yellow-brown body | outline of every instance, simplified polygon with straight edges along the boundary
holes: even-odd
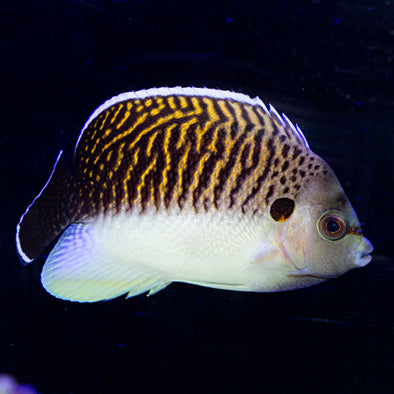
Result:
[[[80,301],[94,301],[111,298],[128,292],[130,296],[147,291],[154,293],[173,281],[187,282],[218,288],[251,291],[269,291],[288,290],[311,285],[341,274],[351,268],[367,264],[370,260],[371,245],[362,235],[357,217],[332,170],[322,159],[311,151],[300,129],[272,108],[268,110],[261,101],[244,95],[216,90],[188,88],[161,88],[122,94],[106,102],[92,114],[79,136],[75,151],[74,176],[68,172],[60,154],[49,181],[22,217],[17,229],[17,245],[19,254],[25,262],[31,261],[56,234],[67,228],[48,258],[42,273],[43,285],[53,294],[61,298]],[[36,243],[30,232],[47,207],[49,199],[58,203],[52,218],[47,218],[48,237]]]

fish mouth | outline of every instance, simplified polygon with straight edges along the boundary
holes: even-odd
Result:
[[[356,266],[359,267],[363,267],[367,265],[372,259],[372,256],[369,254],[373,251],[373,247],[372,244],[365,238],[363,238],[364,245],[364,249],[360,254],[360,256],[356,262]]]
[[[363,267],[367,265],[372,259],[372,256],[369,254],[364,254],[357,260],[356,265],[359,267]]]

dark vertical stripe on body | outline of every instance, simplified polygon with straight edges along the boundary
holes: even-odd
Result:
[[[175,145],[179,138],[180,132],[180,128],[181,127],[177,126],[171,130],[171,135],[169,140],[168,147],[170,153],[171,159],[170,167],[167,176],[167,184],[166,188],[164,192],[164,204],[167,209],[169,208],[174,192],[175,185],[178,181],[179,177],[179,170],[178,172],[179,163],[184,152],[184,146],[177,150],[175,150]]]
[[[75,165],[77,178],[82,182],[88,181],[82,189],[87,207],[113,207],[117,210],[138,208],[143,211],[153,205],[157,211],[162,207],[168,209],[175,203],[182,209],[186,201],[196,208],[210,209],[212,204],[218,209],[223,195],[228,193],[228,207],[241,206],[243,212],[261,190],[266,204],[276,191],[274,185],[264,185],[270,172],[275,181],[284,185],[286,178],[279,171],[286,172],[294,159],[299,158],[299,165],[304,164],[305,158],[301,156],[302,149],[289,140],[293,135],[260,107],[229,99],[206,97],[182,96],[175,94],[171,96],[130,99],[107,108],[91,121],[81,137],[76,152]],[[246,191],[244,186],[250,177],[257,180]],[[245,143],[247,138],[254,141]],[[231,176],[232,184],[227,183]],[[146,106],[148,100],[153,102]],[[128,195],[128,201],[123,201]]]
[[[221,123],[228,118],[226,118],[216,100],[210,99],[216,114],[218,116],[219,120],[213,123],[210,128],[205,134],[203,138],[203,143],[200,148],[201,156],[196,151],[195,144],[193,145],[190,153],[196,156],[195,159],[196,163],[193,169],[197,170],[198,166],[198,163],[204,155],[209,155],[208,159],[204,164],[202,172],[197,180],[197,185],[195,188],[191,197],[194,208],[197,208],[197,202],[202,192],[206,189],[209,184],[210,177],[215,167],[216,163],[220,158],[224,149],[223,142],[223,128],[217,131],[217,136],[215,141],[216,128],[221,127]],[[207,151],[211,143],[213,143],[217,151],[216,153]],[[189,171],[190,175],[190,182],[193,179],[195,171]],[[189,182],[188,189],[190,186]]]
[[[257,193],[261,188],[262,185],[264,181],[267,177],[269,172],[271,169],[271,163],[276,151],[274,144],[274,139],[270,138],[267,143],[267,149],[269,153],[268,157],[265,163],[264,164],[264,169],[262,175],[260,175],[257,179],[256,184],[252,189],[251,193],[248,195],[244,201],[241,206],[242,211],[244,211],[244,208],[248,203]]]
[[[230,200],[229,209],[234,205],[236,195],[239,191],[242,185],[245,180],[254,169],[258,166],[259,162],[260,150],[261,152],[262,137],[264,134],[264,130],[259,130],[256,134],[254,138],[255,142],[254,143],[254,150],[252,156],[252,165],[246,168],[246,155],[244,151],[241,157],[241,163],[243,167],[242,172],[237,176],[236,186],[231,190],[230,195]]]
[[[266,119],[260,112],[260,108],[256,108],[255,113],[259,121],[259,126],[263,129],[267,128],[266,127]],[[251,124],[252,124],[252,122],[248,122]]]
[[[231,115],[231,119],[232,121],[230,131],[231,138],[234,139],[236,138],[240,131],[239,129],[239,125],[238,118],[235,112],[234,108],[229,102],[225,102],[225,106],[227,110]]]
[[[273,127],[272,135],[275,136],[276,136],[280,134],[280,130],[275,120],[271,118],[270,118],[272,129]]]
[[[189,154],[186,163],[186,167],[183,173],[183,183],[182,192],[178,199],[178,206],[182,209],[183,206],[189,192],[190,187],[192,183],[196,169],[198,165],[200,157],[196,150],[196,143],[194,139],[190,139],[189,142],[191,146]]]
[[[252,124],[252,122],[248,113],[244,105],[239,105],[239,103],[237,103],[237,107],[238,105],[241,109],[241,116],[247,124]]]
[[[214,200],[215,206],[217,209],[217,205],[225,186],[225,184],[228,179],[240,153],[240,149],[246,137],[246,133],[242,133],[235,142],[232,148],[230,153],[229,158],[226,164],[220,171],[218,177],[218,185],[214,189]]]
[[[153,171],[153,181],[152,179],[154,204],[157,210],[159,210],[161,203],[160,189],[160,185],[163,180],[163,172],[166,166],[165,153],[164,155],[163,146],[165,134],[164,132],[159,133],[153,145],[153,150],[156,154],[156,165]]]
[[[274,185],[270,185],[269,189],[266,195],[265,201],[268,206],[270,198],[273,195],[274,191]]]

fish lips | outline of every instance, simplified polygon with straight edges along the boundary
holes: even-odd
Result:
[[[356,262],[356,266],[359,267],[363,267],[367,265],[372,259],[372,257],[370,254],[373,250],[373,246],[369,240],[363,237],[363,249],[360,254]]]
[[[357,258],[355,262],[355,267],[360,268],[365,266],[372,260],[372,256],[369,254],[373,252],[373,247],[370,241],[363,236],[362,243],[363,241],[362,249]],[[291,272],[290,275],[295,276],[299,276],[303,275],[310,276],[323,279],[330,279],[335,278],[341,276],[344,272],[342,271],[337,273],[329,274],[331,275],[326,275],[310,271],[308,265],[306,268]]]

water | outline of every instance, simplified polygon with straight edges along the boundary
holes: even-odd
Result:
[[[258,6],[229,0],[222,7],[206,1],[170,2],[80,1],[55,2],[33,1],[4,2],[0,7],[1,33],[0,59],[2,95],[0,141],[2,184],[1,198],[0,331],[0,373],[13,374],[20,383],[30,383],[41,393],[189,392],[241,393],[249,387],[262,392],[323,393],[389,393],[393,391],[393,309],[392,304],[393,264],[392,241],[394,144],[393,121],[393,3],[389,1],[310,1],[276,2],[260,1]],[[229,292],[176,284],[150,298],[120,299],[89,305],[59,301],[46,293],[39,280],[43,259],[23,268],[15,253],[14,232],[18,218],[46,181],[59,149],[64,149],[70,163],[78,133],[91,112],[107,98],[124,91],[174,85],[218,87],[259,96],[302,127],[312,149],[328,161],[335,170],[364,225],[364,232],[376,248],[372,264],[319,286],[287,293],[265,294]]]

